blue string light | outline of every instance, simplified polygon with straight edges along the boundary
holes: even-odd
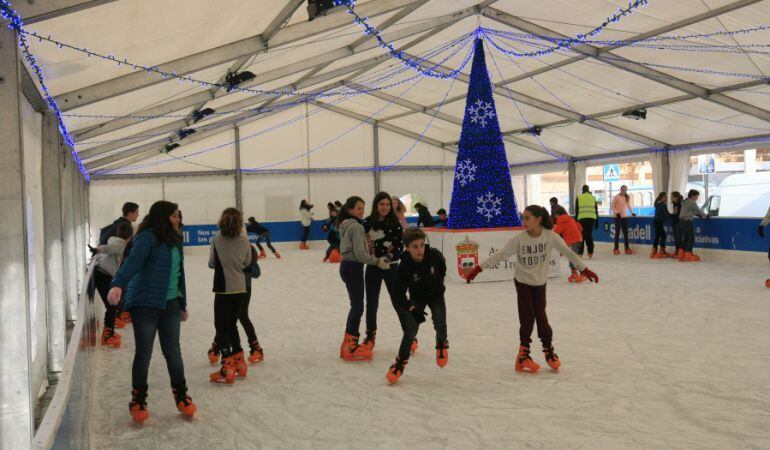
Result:
[[[406,66],[420,74],[431,78],[442,79],[454,78],[465,68],[470,61],[472,54],[470,51],[460,66],[453,70],[448,72],[429,67],[432,64],[427,59],[414,59],[410,57],[404,52],[397,49],[390,43],[384,40],[379,30],[378,30],[367,22],[368,17],[362,17],[354,10],[355,4],[355,0],[334,0],[335,5],[345,5],[348,9],[348,13],[354,16],[354,23],[363,28],[364,34],[374,36],[382,48],[388,51],[390,55],[400,61]],[[645,2],[648,0],[635,0]]]
[[[396,82],[388,84],[379,84],[390,80],[408,70],[400,66],[395,69],[388,67],[366,75],[361,80],[353,79],[357,84],[368,89],[357,90],[344,86],[316,93],[310,93],[296,101],[292,106],[307,101],[323,97],[346,96],[353,92],[358,95],[394,88],[415,79],[418,75]],[[442,59],[442,63],[449,60],[464,49],[472,39],[472,33],[467,33],[455,39],[424,53],[423,58],[431,58],[450,51],[449,55]],[[84,114],[70,113],[63,115],[64,117],[86,119],[103,119],[110,120],[126,118],[140,120],[150,120],[160,118],[188,118],[190,115],[172,114],[146,115],[136,114],[123,115],[105,114]],[[249,107],[227,112],[212,113],[219,116],[230,115],[253,111],[260,113],[270,111],[270,109]],[[119,141],[133,138],[123,138],[114,140],[95,141],[101,143]],[[160,133],[153,135],[142,135],[146,137],[161,135],[166,133]],[[78,143],[78,145],[86,145],[86,143]]]
[[[210,129],[219,128],[236,123],[250,117],[272,111],[289,109],[305,102],[303,99],[298,101],[273,107],[259,108],[255,109],[255,114],[237,118],[232,120],[221,121],[214,124],[206,125],[197,128],[196,131],[209,131]],[[358,90],[345,86],[336,89],[343,91],[339,94],[346,96],[339,101],[344,101],[356,96],[371,92],[370,90]],[[458,53],[472,41],[469,34],[463,36],[464,41],[462,46],[460,46],[442,59],[435,66],[439,66]],[[104,141],[100,143],[109,143],[118,141],[167,135],[169,133],[165,132],[164,133],[148,134],[120,139]],[[388,88],[396,87],[411,81],[420,78],[419,74],[386,86]],[[441,49],[445,47],[450,48],[445,45],[439,47],[439,51],[431,50],[427,54],[439,54],[443,52]],[[118,153],[124,150],[116,150],[112,152],[98,155],[105,156],[112,153]],[[406,69],[399,68],[398,73],[405,72]],[[386,77],[380,77],[379,81],[386,80]],[[384,86],[376,86],[377,90]],[[331,104],[340,103],[338,101]],[[389,72],[386,68],[385,73]],[[241,140],[247,139],[243,137]],[[216,147],[221,149],[221,146]]]
[[[585,40],[584,43],[606,46],[620,46],[622,47],[635,45],[638,43],[645,43],[678,40],[702,39],[713,39],[719,36],[726,36],[730,37],[742,35],[747,35],[752,33],[770,30],[770,26],[762,25],[758,27],[727,31],[720,31],[709,33],[699,33],[675,35],[667,35],[653,36],[642,39],[616,40]],[[551,37],[503,30],[485,29],[486,32],[490,32],[501,37],[505,37],[534,39],[547,42],[551,44],[559,42],[568,38]]]
[[[18,37],[21,50],[24,57],[37,78],[43,92],[43,96],[46,102],[56,115],[59,129],[65,143],[70,147],[72,156],[77,165],[78,169],[84,177],[87,183],[90,179],[88,174],[74,149],[75,147],[74,141],[70,135],[63,120],[59,106],[51,95],[45,83],[43,72],[30,48],[25,36],[26,32],[24,28],[23,20],[12,8],[9,0],[0,0],[0,13],[5,19],[10,21],[8,25],[15,32]]]
[[[175,79],[180,82],[185,82],[195,84],[205,88],[220,88],[227,87],[225,84],[196,79],[188,75],[180,75],[173,71],[170,72],[161,70],[159,66],[148,66],[132,62],[125,58],[116,57],[112,54],[103,54],[57,40],[49,36],[43,36],[35,32],[29,32],[23,29],[22,34],[28,35],[37,38],[39,42],[48,42],[54,44],[59,48],[65,48],[86,54],[89,58],[93,56],[103,60],[117,64],[119,66],[125,66],[129,67],[134,71],[142,70],[150,74],[157,74],[163,79]],[[319,97],[319,94],[308,94],[295,90],[284,89],[276,90],[265,90],[250,88],[233,87],[231,90],[255,95],[266,96],[309,97],[311,100]],[[320,96],[328,96],[325,94],[320,94]]]

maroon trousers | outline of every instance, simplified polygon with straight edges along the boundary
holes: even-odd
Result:
[[[533,286],[515,281],[517,294],[519,321],[520,321],[520,338],[522,345],[529,346],[535,322],[537,323],[538,338],[542,341],[544,347],[550,347],[552,339],[552,330],[548,322],[546,311],[546,285],[538,286]]]

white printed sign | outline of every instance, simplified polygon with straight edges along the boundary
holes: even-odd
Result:
[[[457,282],[465,282],[464,270],[471,268],[501,249],[512,237],[519,233],[524,232],[524,228],[477,229],[467,230],[454,230],[443,228],[425,229],[429,245],[442,251],[447,263],[447,278]],[[484,271],[484,281],[512,281],[515,273],[515,256],[510,259],[505,259],[495,266]],[[559,252],[553,250],[549,263],[548,278],[557,278],[561,276],[561,258]]]

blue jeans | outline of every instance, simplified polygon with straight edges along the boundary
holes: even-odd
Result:
[[[147,386],[148,372],[156,333],[158,334],[162,352],[165,357],[172,387],[184,386],[186,382],[180,344],[181,307],[178,300],[172,300],[167,302],[165,310],[143,307],[136,307],[131,310],[133,328],[136,347],[132,370],[132,384],[134,388]]]

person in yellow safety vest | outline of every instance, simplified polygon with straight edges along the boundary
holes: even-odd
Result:
[[[581,194],[577,196],[575,207],[576,214],[576,218],[582,226],[583,241],[579,249],[579,255],[582,256],[586,245],[589,259],[592,258],[594,250],[593,230],[599,228],[598,219],[598,207],[596,198],[592,194],[588,185],[583,185]]]

